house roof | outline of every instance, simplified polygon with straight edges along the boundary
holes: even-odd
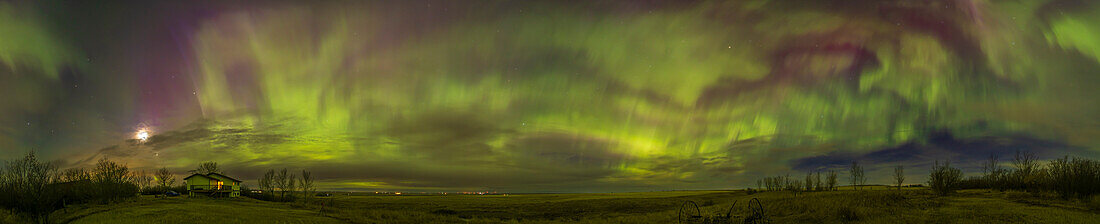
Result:
[[[199,176],[204,177],[210,179],[217,179],[206,175],[195,173],[197,174],[193,174],[188,176],[182,179],[186,180],[191,178],[195,176]]]
[[[223,177],[236,182],[243,182],[241,181],[236,179],[222,174],[212,172],[212,173],[207,174],[206,176],[210,177],[217,176]]]

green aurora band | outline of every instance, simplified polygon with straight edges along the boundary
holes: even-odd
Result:
[[[965,169],[990,154],[946,145],[942,141],[976,144],[992,138],[1008,153],[1019,149],[1039,150],[1044,157],[1071,155],[1094,157],[1100,150],[1100,45],[1100,4],[1062,6],[1063,1],[869,1],[842,7],[827,1],[721,1],[629,7],[630,3],[468,2],[273,4],[263,6],[209,6],[218,10],[193,20],[194,28],[171,34],[177,38],[139,43],[181,50],[178,60],[148,59],[173,71],[160,74],[145,73],[132,59],[141,53],[94,61],[85,57],[102,48],[80,47],[106,41],[126,49],[130,38],[113,39],[75,32],[51,10],[23,10],[52,6],[0,4],[0,111],[0,146],[8,159],[31,148],[63,160],[66,166],[85,166],[102,156],[122,160],[139,169],[166,167],[182,172],[203,161],[217,161],[234,174],[251,180],[271,168],[309,169],[320,175],[325,189],[372,190],[616,191],[725,188],[750,185],[760,176],[837,169],[851,161],[820,161],[843,155],[858,157],[893,148],[936,148],[913,157],[868,161],[873,182],[890,170],[877,168],[901,164],[923,168],[934,159],[960,160]],[[74,103],[76,96],[63,94],[65,72],[84,80],[109,103]],[[143,122],[155,133],[147,143],[129,139]],[[96,119],[111,113],[137,118]],[[38,128],[27,120],[50,121]],[[167,108],[150,116],[150,108]]]

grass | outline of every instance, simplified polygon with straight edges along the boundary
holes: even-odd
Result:
[[[735,202],[734,215],[748,215],[747,203],[750,198],[760,198],[767,213],[775,223],[1005,223],[1088,223],[1100,219],[1096,210],[1090,210],[1090,202],[1058,199],[1056,194],[1036,195],[1020,192],[1002,192],[987,190],[964,190],[952,196],[939,197],[924,189],[886,190],[881,187],[863,191],[844,190],[829,192],[765,192],[749,195],[742,191],[686,191],[595,194],[450,195],[405,195],[401,196],[361,195],[340,195],[331,197],[337,208],[321,215],[317,206],[298,203],[276,203],[247,199],[166,198],[162,199],[144,197],[133,201],[109,205],[94,205],[74,207],[53,213],[50,220],[77,223],[116,223],[120,220],[136,223],[193,223],[204,222],[257,223],[564,223],[676,223],[677,212],[683,201],[696,201],[704,215],[723,213]]]
[[[54,212],[51,216],[52,221],[62,223],[118,223],[122,220],[134,223],[344,223],[339,220],[318,215],[316,211],[300,209],[284,203],[276,203],[244,198],[224,199],[194,198],[163,198],[141,197],[136,200],[108,205],[83,205]]]

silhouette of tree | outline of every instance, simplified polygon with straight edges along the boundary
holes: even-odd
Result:
[[[944,161],[946,163],[940,164],[937,159],[932,167],[928,181],[931,189],[940,196],[945,196],[955,191],[959,187],[959,183],[961,180],[961,170],[951,167],[949,161]]]
[[[904,173],[903,166],[899,165],[895,167],[894,178],[896,185],[897,183],[898,190],[901,190],[902,185],[904,182],[905,178]]]
[[[216,162],[204,162],[199,165],[199,167],[193,170],[188,170],[192,174],[200,174],[219,173],[224,174],[220,168],[218,166]]]
[[[51,185],[57,181],[57,168],[51,163],[38,160],[35,152],[30,150],[22,159],[7,161],[2,172],[0,172],[0,205],[10,210],[27,214],[37,223],[48,223],[48,214],[55,209],[53,202],[58,200],[57,194],[52,194],[49,190]]]
[[[175,175],[172,173],[166,168],[160,168],[155,175],[155,177],[157,181],[159,187],[166,190],[167,189],[175,182]]]
[[[89,173],[83,168],[76,168],[75,167],[66,169],[61,172],[60,182],[70,182],[74,181],[87,180],[91,178]]]
[[[858,191],[861,187],[861,185],[865,183],[865,178],[863,168],[862,166],[857,163],[859,162],[854,161],[853,162],[850,168],[851,182],[853,187],[855,187]]]
[[[827,181],[826,186],[827,184],[827,190],[836,190],[836,186],[838,183],[838,175],[836,171],[829,171],[828,175],[827,176]]]
[[[314,189],[313,186],[313,178],[310,172],[306,171],[307,170],[302,170],[301,176],[299,182],[298,180],[299,188],[303,194],[303,199],[307,201],[313,197],[312,193]]]

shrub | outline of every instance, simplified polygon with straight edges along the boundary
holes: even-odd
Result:
[[[47,222],[47,215],[55,209],[58,195],[50,185],[56,182],[57,170],[55,166],[47,162],[39,161],[35,153],[31,150],[21,159],[8,161],[0,175],[0,205],[15,212],[26,214],[34,221],[43,223]]]
[[[982,164],[982,176],[977,178],[968,178],[964,184],[963,189],[976,188],[986,188],[995,189],[1003,191],[1006,187],[1004,180],[1008,172],[1000,166],[999,158],[996,154],[992,154],[987,162]]]
[[[1017,151],[1012,162],[1016,170],[1002,172],[1003,174],[1000,179],[993,183],[997,189],[1010,189],[1025,190],[1033,193],[1037,193],[1044,188],[1049,188],[1048,171],[1042,168],[1038,162],[1038,158],[1034,153],[1022,151]]]
[[[62,171],[59,178],[58,182],[68,182],[84,180],[89,180],[91,177],[89,173],[83,168],[77,168],[69,168]]]
[[[963,179],[959,182],[958,189],[984,189],[989,188],[990,184],[987,178],[975,176],[971,176]]]
[[[129,170],[125,165],[121,165],[106,158],[103,158],[97,162],[91,179],[97,199],[104,203],[118,201],[119,199],[133,197],[137,195],[139,191],[138,186],[134,183],[133,178]]]
[[[838,176],[836,171],[829,171],[828,176],[827,174],[826,190],[836,190],[836,186],[838,182],[837,180],[837,176]]]
[[[837,212],[837,216],[842,220],[846,222],[850,222],[859,221],[860,217],[859,213],[855,209],[850,206],[841,206],[836,210]]]
[[[1086,199],[1100,191],[1100,162],[1082,158],[1073,158],[1066,157],[1052,161],[1049,165],[1049,186],[1063,198],[1068,199],[1072,197],[1076,197]]]
[[[850,180],[853,187],[858,190],[863,185],[866,183],[866,180],[863,167],[856,162],[854,160],[850,168]]]
[[[929,186],[937,195],[944,196],[952,193],[960,187],[961,177],[961,171],[956,168],[950,167],[949,161],[945,161],[942,165],[937,161],[935,161],[930,174],[928,182]]]

